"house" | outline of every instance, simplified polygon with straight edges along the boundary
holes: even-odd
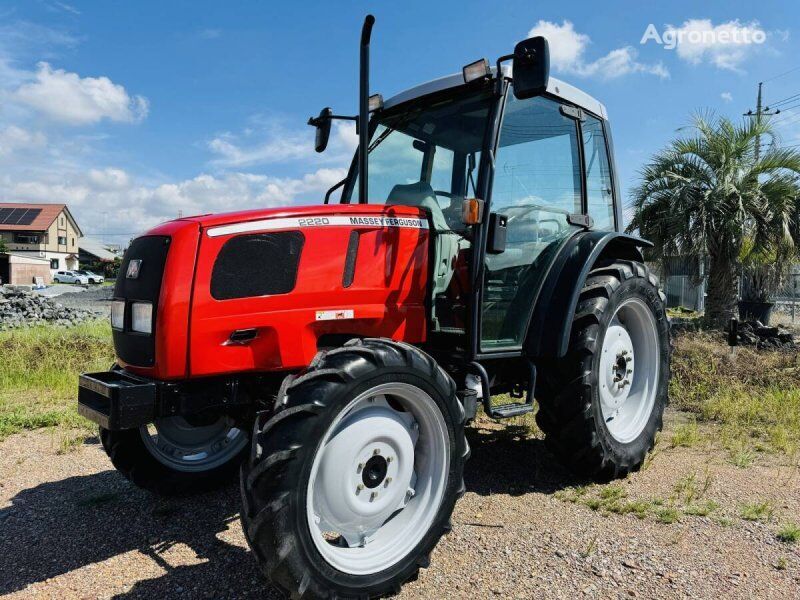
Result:
[[[65,204],[0,203],[0,238],[5,248],[4,258],[0,262],[0,273],[7,276],[3,277],[3,283],[32,283],[32,272],[49,284],[54,271],[78,269],[78,241],[82,235],[81,230]]]
[[[121,258],[121,254],[116,250],[116,246],[107,245],[97,240],[90,238],[81,238],[79,241],[79,262],[82,267],[88,270],[109,275],[115,262]]]

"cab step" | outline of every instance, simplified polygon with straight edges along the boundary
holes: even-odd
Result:
[[[492,406],[489,416],[496,419],[505,419],[520,416],[532,412],[534,408],[533,403],[527,401],[523,403],[512,403]]]
[[[483,366],[474,361],[471,365],[476,375],[480,381],[481,393],[481,399],[483,403],[484,411],[488,416],[494,419],[505,419],[520,416],[534,411],[534,393],[537,373],[535,364],[529,362],[529,376],[527,388],[524,392],[524,402],[514,402],[498,405],[492,405],[490,392],[488,376]],[[523,392],[520,390],[515,390],[511,395],[515,397],[523,397]]]

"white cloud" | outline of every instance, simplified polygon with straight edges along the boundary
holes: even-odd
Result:
[[[96,237],[105,233],[123,243],[133,236],[161,222],[175,218],[180,213],[186,215],[301,204],[320,204],[323,192],[346,175],[345,168],[322,168],[298,178],[285,178],[236,172],[217,175],[204,173],[192,178],[176,182],[148,185],[137,182],[126,172],[118,168],[90,169],[86,175],[78,172],[33,180],[14,181],[7,178],[0,178],[0,196],[20,201],[43,202],[66,202],[86,234]]]
[[[738,19],[715,25],[708,19],[691,19],[686,21],[679,27],[667,25],[663,36],[665,44],[674,45],[678,56],[691,64],[697,65],[705,62],[722,69],[737,70],[744,61],[766,41],[767,35],[756,21],[743,25]]]
[[[729,103],[733,101],[733,97],[731,93],[729,92],[723,92],[719,95],[724,102]]]
[[[122,189],[126,187],[130,184],[130,179],[128,175],[124,170],[117,168],[107,168],[103,169],[90,169],[88,175],[89,181],[100,189]]]
[[[12,96],[20,103],[30,107],[56,121],[72,125],[84,125],[96,123],[104,119],[120,122],[136,122],[146,117],[149,107],[148,100],[142,96],[130,96],[122,85],[116,84],[106,77],[81,77],[77,74],[58,69],[54,70],[47,62],[40,62],[32,82],[22,84]]]
[[[236,134],[224,133],[207,142],[211,160],[198,175],[178,180],[162,173],[146,176],[121,164],[108,164],[108,156],[122,156],[102,128],[85,131],[62,125],[82,126],[108,122],[133,123],[147,116],[148,100],[130,93],[125,87],[105,76],[91,77],[57,68],[58,56],[48,54],[44,48],[65,46],[68,40],[59,38],[39,45],[34,31],[3,37],[4,26],[0,25],[0,199],[11,201],[66,202],[86,234],[123,244],[135,235],[176,216],[279,206],[321,203],[325,191],[344,177],[357,140],[352,123],[335,123],[328,152],[319,156],[313,149],[314,128],[299,124],[291,128],[279,117],[252,119],[249,127]],[[243,168],[280,163],[280,170],[271,167],[268,173],[245,173]],[[215,32],[200,33],[211,40]],[[26,66],[45,59],[34,68]]]
[[[551,64],[556,70],[581,76],[596,76],[610,78],[615,78],[634,73],[652,74],[662,78],[669,77],[669,72],[662,63],[642,63],[637,60],[638,54],[634,47],[628,46],[612,50],[605,55],[592,61],[586,61],[585,52],[591,41],[589,36],[576,31],[572,22],[565,20],[560,24],[541,19],[528,33],[528,37],[543,35],[549,42]]]
[[[303,130],[289,129],[276,119],[271,118],[254,128],[249,128],[241,136],[230,133],[220,134],[207,143],[208,147],[217,157],[211,162],[217,166],[238,168],[291,161],[301,159],[308,159],[315,156],[323,162],[342,162],[344,155],[351,156],[359,142],[352,122],[334,122],[328,150],[322,155],[317,155],[314,150],[314,130],[310,126]]]
[[[43,147],[47,140],[45,135],[40,132],[31,132],[15,125],[10,125],[0,131],[0,156],[7,155],[13,152]]]

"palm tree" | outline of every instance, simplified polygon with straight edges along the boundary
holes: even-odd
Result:
[[[727,118],[716,119],[711,115],[697,115],[688,135],[674,140],[664,149],[656,154],[640,173],[641,183],[632,193],[634,216],[627,230],[638,230],[642,236],[655,244],[654,255],[659,258],[683,255],[708,257],[706,321],[710,327],[723,327],[735,313],[739,278],[738,262],[744,240],[751,239],[755,249],[785,254],[800,246],[800,152],[778,147],[773,127],[764,119],[752,119],[737,125]],[[762,137],[772,139],[769,147],[758,152],[756,147]]]

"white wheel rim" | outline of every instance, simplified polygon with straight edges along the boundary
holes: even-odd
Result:
[[[417,387],[404,383],[392,383],[376,386],[351,401],[330,426],[317,451],[312,468],[307,491],[307,518],[311,536],[317,549],[325,560],[336,569],[354,575],[373,574],[395,565],[412,551],[431,527],[443,500],[450,464],[448,431],[442,413],[429,395]]]
[[[609,432],[614,439],[622,443],[629,443],[637,439],[647,425],[654,408],[659,374],[659,348],[656,321],[651,309],[640,298],[629,298],[619,305],[607,329],[603,340],[599,370],[599,394],[603,419]]]
[[[219,467],[231,460],[248,444],[248,439],[242,430],[235,427],[229,417],[223,416],[211,423],[203,425],[192,425],[184,417],[176,416],[157,419],[154,423],[140,427],[140,433],[145,445],[156,460],[177,471],[186,472],[201,472]]]

